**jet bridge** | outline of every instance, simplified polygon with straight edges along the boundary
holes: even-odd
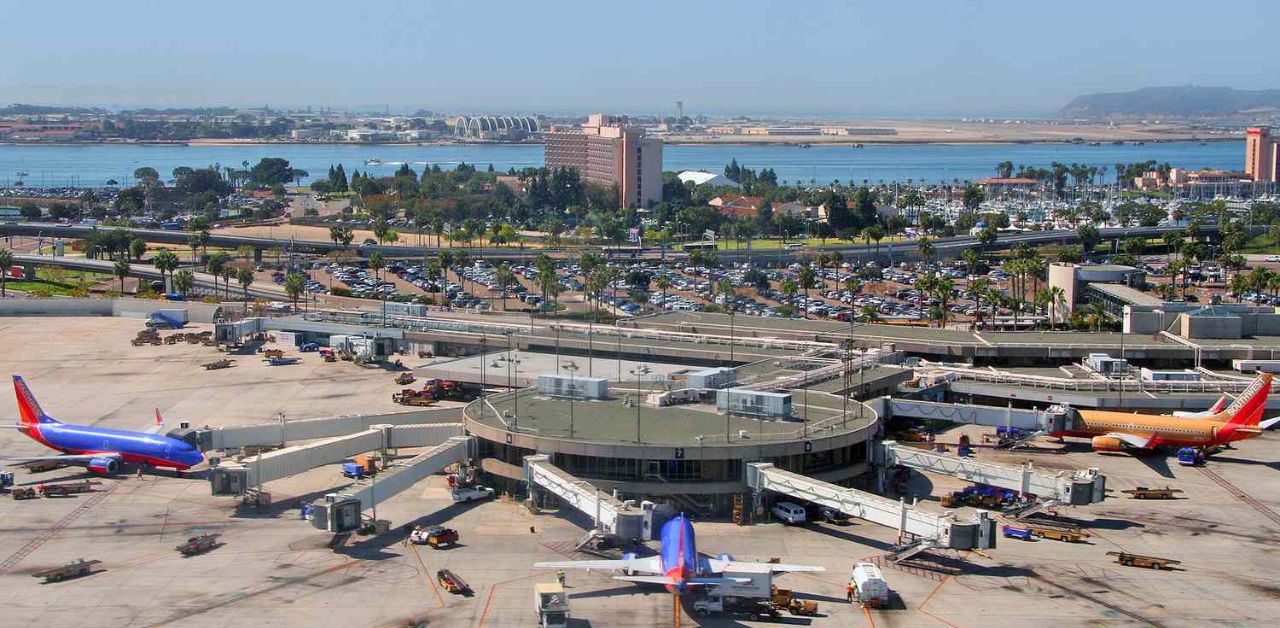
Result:
[[[902,501],[828,483],[777,468],[771,463],[751,463],[746,466],[747,484],[755,491],[757,501],[762,491],[771,491],[837,510],[845,514],[898,530],[900,543],[914,540],[919,542],[918,547],[934,547],[964,550],[993,548],[996,543],[996,524],[986,511],[980,511],[969,521],[961,521],[949,512],[940,514],[926,512]]]
[[[1019,491],[1022,495],[1031,495],[1043,500],[1069,505],[1084,505],[1101,502],[1105,497],[1105,477],[1095,468],[1075,472],[1061,471],[1055,473],[1036,471],[1030,463],[1018,467],[975,460],[910,446],[892,441],[882,441],[873,446],[873,460],[880,468],[878,479],[883,491],[886,469],[895,465],[947,475],[971,482]]]
[[[210,480],[213,495],[242,495],[251,487],[301,473],[320,466],[337,463],[359,454],[403,447],[417,447],[438,445],[451,437],[463,435],[464,429],[462,423],[442,423],[410,425],[377,425],[365,430],[301,445],[289,447],[246,458],[240,462],[220,465],[211,469]]]
[[[1011,427],[1029,431],[1043,431],[1050,432],[1062,429],[1070,410],[1063,406],[1052,406],[1046,410],[1024,409],[1019,408],[933,402],[893,398],[886,400],[886,413],[881,414],[886,418],[905,417],[998,427]]]
[[[636,508],[632,502],[623,502],[607,493],[603,493],[588,482],[572,475],[551,464],[549,455],[533,455],[524,457],[524,475],[533,496],[535,487],[556,496],[562,502],[592,517],[597,529],[604,533],[630,539],[652,538],[653,527],[652,508]]]
[[[455,436],[407,461],[395,463],[367,481],[362,481],[340,492],[329,494],[312,505],[311,521],[314,527],[337,534],[351,532],[360,528],[362,524],[362,514],[365,509],[373,508],[450,465],[462,462],[467,458],[473,439],[467,436]]]
[[[294,420],[287,420],[282,416],[280,420],[266,423],[243,426],[191,428],[170,432],[171,436],[188,442],[202,451],[220,450],[224,451],[253,446],[271,446],[295,441],[334,437],[352,434],[380,424],[396,425],[458,422],[461,418],[461,408],[436,408],[372,415],[352,415]]]

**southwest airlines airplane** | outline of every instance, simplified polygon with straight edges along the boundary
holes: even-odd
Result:
[[[144,432],[139,432],[66,424],[60,422],[45,414],[21,377],[13,375],[13,380],[20,419],[19,425],[0,426],[15,429],[49,448],[59,451],[64,455],[5,459],[15,464],[49,460],[85,466],[92,472],[107,475],[118,473],[122,462],[185,470],[204,461],[203,455],[193,446],[183,441],[158,434],[165,427],[157,409],[155,426]]]
[[[1090,438],[1094,451],[1150,450],[1160,446],[1177,447],[1212,447],[1255,437],[1280,422],[1280,418],[1261,420],[1272,385],[1272,374],[1263,374],[1258,376],[1242,394],[1228,407],[1213,413],[1182,416],[1145,415],[1113,411],[1080,410],[1063,429],[1049,434],[1055,437],[1069,436]]]
[[[614,579],[642,583],[663,585],[669,591],[678,595],[685,593],[692,587],[748,583],[750,579],[723,577],[724,572],[746,564],[760,565],[767,564],[773,572],[815,572],[826,571],[822,566],[735,561],[727,554],[714,558],[702,556],[697,552],[694,532],[691,522],[682,513],[662,525],[660,552],[656,556],[639,558],[629,552],[620,560],[594,560],[535,563],[535,568],[622,570],[627,574]],[[632,575],[638,572],[646,575]]]

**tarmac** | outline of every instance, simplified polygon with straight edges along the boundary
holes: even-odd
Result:
[[[392,521],[393,532],[329,548],[333,536],[311,527],[283,497],[310,499],[348,483],[332,465],[266,486],[281,506],[260,511],[238,508],[235,499],[212,496],[200,472],[179,478],[167,473],[102,479],[94,494],[16,502],[0,497],[0,586],[7,594],[2,626],[170,625],[441,626],[533,626],[533,585],[555,580],[555,571],[532,568],[536,561],[589,558],[574,549],[585,530],[578,514],[534,514],[508,497],[473,505],[453,505],[441,476],[433,477],[378,507],[377,517]],[[1213,457],[1204,470],[1169,464],[1163,458],[1091,453],[1084,441],[1065,447],[1044,441],[1033,450],[1000,451],[978,446],[978,458],[1064,470],[1098,466],[1115,492],[1101,505],[1061,509],[1058,515],[1078,520],[1091,536],[1081,544],[1003,539],[990,551],[935,555],[959,567],[958,575],[885,565],[884,574],[895,595],[891,609],[865,611],[844,601],[844,584],[855,561],[884,555],[896,540],[895,531],[857,520],[846,526],[823,523],[791,527],[765,521],[742,527],[719,521],[696,522],[700,550],[707,554],[824,565],[826,573],[780,575],[775,582],[819,603],[819,617],[783,617],[786,624],[820,626],[1122,626],[1270,625],[1280,613],[1280,514],[1277,435],[1266,434]],[[297,367],[267,367],[244,355],[233,369],[205,373],[197,364],[220,357],[212,348],[186,345],[132,347],[127,343],[140,324],[119,319],[0,319],[0,338],[11,372],[26,375],[46,411],[63,420],[134,429],[145,427],[154,405],[176,420],[222,425],[261,422],[283,413],[300,418],[390,410],[391,375],[345,363],[327,364],[308,353]],[[676,620],[672,595],[612,579],[607,572],[570,571],[568,577],[573,626],[672,626]],[[442,550],[402,545],[402,525],[442,523],[460,531],[461,544]],[[92,575],[45,585],[29,574],[79,558],[102,560]],[[1170,571],[1122,567],[1105,552],[1118,550],[1182,560]],[[930,501],[965,484],[950,478],[915,474],[908,491]],[[173,549],[191,535],[220,532],[223,546],[186,559]],[[1184,490],[1175,501],[1130,500],[1119,489],[1167,485]],[[434,583],[435,570],[448,567],[472,585],[470,596],[450,595]],[[39,445],[8,429],[0,434],[0,449],[6,456],[38,453]],[[35,474],[16,468],[18,485],[86,477],[74,468]],[[681,626],[756,626],[746,620],[702,619],[682,613]],[[14,421],[16,407],[0,400],[0,421]],[[952,430],[938,440],[955,443],[960,431]]]

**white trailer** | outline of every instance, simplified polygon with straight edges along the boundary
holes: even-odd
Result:
[[[560,583],[537,583],[535,587],[534,597],[535,611],[538,617],[538,625],[544,628],[558,628],[568,626],[569,612],[568,594]]]
[[[861,606],[877,608],[882,608],[888,605],[890,597],[890,590],[879,568],[871,563],[858,563],[852,568],[851,579],[854,586],[854,595]]]

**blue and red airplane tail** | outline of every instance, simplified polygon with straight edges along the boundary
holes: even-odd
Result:
[[[26,426],[38,424],[55,424],[59,422],[43,412],[39,404],[21,376],[14,375],[13,380],[21,425]]]

